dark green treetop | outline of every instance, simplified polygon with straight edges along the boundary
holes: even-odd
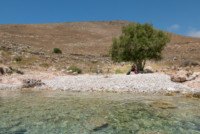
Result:
[[[162,53],[162,51],[167,43],[170,42],[170,35],[162,31],[154,29],[152,23],[148,23],[142,24],[139,23],[135,24],[129,24],[128,26],[122,27],[122,35],[118,38],[119,39],[113,38],[113,42],[110,48],[111,59],[115,62],[128,61],[134,62],[137,66],[137,69],[141,71],[142,70],[144,69],[145,64],[146,60],[153,60],[151,59],[158,61],[162,59],[163,58]]]

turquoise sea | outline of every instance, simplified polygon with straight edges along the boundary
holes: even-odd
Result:
[[[200,99],[196,98],[186,98],[185,96],[178,94],[174,96],[167,96],[159,94],[145,94],[123,93],[111,93],[89,92],[74,92],[52,91],[0,91],[0,134],[41,134],[53,133],[70,134],[200,134]]]

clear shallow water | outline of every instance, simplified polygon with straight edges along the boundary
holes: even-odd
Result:
[[[12,133],[16,134],[31,133],[67,133],[72,134],[76,133],[79,134],[83,133],[86,134],[109,133],[114,134],[126,134],[130,133],[143,134],[176,134],[182,134],[187,133],[196,134],[200,133],[200,100],[193,98],[186,98],[180,95],[171,96],[157,95],[146,95],[130,94],[126,93],[122,94],[118,93],[91,93],[71,92],[49,91],[26,91],[22,92],[18,91],[0,91],[0,133]]]

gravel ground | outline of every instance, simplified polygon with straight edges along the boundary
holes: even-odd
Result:
[[[103,76],[80,75],[76,76],[59,76],[52,78],[54,79],[46,80],[42,80],[42,82],[44,82],[48,88],[55,90],[64,90],[83,91],[117,91],[128,92],[126,91],[135,92],[167,92],[171,91],[190,92],[195,92],[200,91],[200,89],[196,89],[179,84],[175,83],[170,80],[170,76],[163,74],[139,74],[137,75],[116,75],[110,76],[107,78],[103,78]]]
[[[13,90],[18,89],[22,86],[18,86],[9,84],[1,84],[0,82],[0,90]]]
[[[117,91],[122,92],[171,92],[169,91],[189,92],[191,93],[200,91],[200,89],[197,89],[186,86],[185,85],[176,83],[171,81],[169,76],[165,74],[138,74],[136,75],[112,75],[107,77],[109,78],[104,78],[101,74],[100,76],[94,75],[88,75],[66,76],[62,76],[40,75],[24,75],[14,76],[14,81],[22,79],[30,78],[35,79],[41,79],[43,84],[44,82],[45,84],[46,85],[40,87],[36,87],[33,89],[38,90],[44,90],[48,89],[52,90],[63,90],[68,91],[66,90],[75,91],[108,91],[113,92]],[[11,90],[20,89],[21,87],[20,85],[4,84],[0,84],[0,90]],[[12,78],[6,78],[9,79],[12,81]]]

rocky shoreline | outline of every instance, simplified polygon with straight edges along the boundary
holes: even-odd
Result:
[[[147,93],[169,93],[173,92],[180,93],[187,93],[192,94],[196,92],[200,92],[200,88],[195,88],[189,87],[180,83],[173,82],[170,77],[171,76],[161,73],[155,73],[153,74],[148,74],[126,75],[112,75],[105,77],[102,75],[93,75],[61,76],[53,76],[48,74],[38,75],[30,75],[8,76],[6,80],[6,78],[0,80],[0,90],[22,90],[20,89],[27,90],[60,90],[62,91],[93,92],[97,91],[102,92],[124,92]]]

